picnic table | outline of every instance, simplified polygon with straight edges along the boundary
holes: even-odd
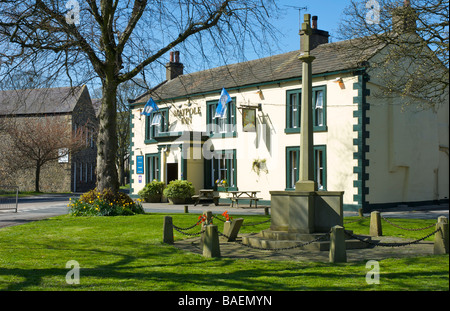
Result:
[[[252,202],[255,202],[255,208],[259,207],[257,205],[258,201],[262,199],[263,198],[259,198],[255,195],[261,191],[256,191],[252,190],[250,191],[229,191],[227,192],[232,194],[231,200],[232,202],[230,207],[234,207],[234,203],[236,203],[236,207],[239,207],[239,200],[250,200],[250,209],[252,206]]]
[[[211,189],[200,189],[198,195],[194,195],[192,198],[194,201],[194,206],[195,206],[201,201],[211,201],[211,199],[216,206],[217,206],[219,202],[219,196],[214,194],[215,191]]]

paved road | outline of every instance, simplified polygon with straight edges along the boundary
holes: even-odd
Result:
[[[60,215],[67,214],[68,210],[67,206],[72,195],[66,195],[53,194],[49,195],[33,196],[31,197],[19,198],[19,204],[17,213],[13,210],[2,210],[0,205],[0,228],[3,227],[17,225],[37,220],[43,219]]]
[[[80,195],[68,195],[52,194],[23,198],[19,198],[19,206],[17,214],[12,210],[0,210],[0,228],[3,227],[22,224],[28,222],[60,215],[68,214],[67,205],[71,197],[75,198]],[[441,205],[397,208],[381,211],[385,217],[400,218],[436,219],[441,215],[449,217],[449,204],[443,204]],[[213,204],[209,205],[195,205],[188,205],[189,212],[199,214],[210,209],[215,214],[221,214],[227,210],[229,215],[240,215],[245,214],[264,215],[264,208],[253,209],[247,208],[232,208],[228,205],[213,206]],[[143,203],[144,208],[147,213],[184,213],[184,205],[172,205],[165,203],[153,204],[155,203]],[[353,212],[345,212],[343,216],[353,216],[358,214]]]
[[[444,216],[449,217],[449,204],[443,204],[439,205],[424,206],[410,207],[405,207],[393,208],[379,211],[386,217],[399,218],[435,219],[436,219],[440,216]],[[192,205],[188,205],[188,209],[190,213],[202,213],[207,210],[211,210],[215,214],[220,214],[227,210],[229,215],[240,215],[245,214],[264,215],[264,208],[232,208],[228,205],[213,206],[215,204],[205,205],[199,205],[196,206]],[[151,213],[184,213],[184,205],[172,205],[165,203],[144,203],[143,205],[146,212]],[[344,216],[357,216],[358,212],[344,212]],[[366,213],[365,216],[371,215],[370,213]]]

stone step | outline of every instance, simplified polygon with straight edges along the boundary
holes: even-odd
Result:
[[[289,240],[300,241],[305,242],[313,240],[323,235],[323,233],[298,233],[283,231],[275,231],[268,229],[260,232],[258,235],[259,236],[266,239],[275,240]]]
[[[269,229],[268,229],[261,231],[257,236],[272,240],[290,240],[306,242],[309,241],[316,239],[319,237],[324,235],[326,233],[299,233],[284,231],[277,231]],[[349,230],[347,231],[353,235],[353,231]],[[328,237],[327,240],[329,240]]]
[[[292,240],[268,239],[268,238],[256,235],[254,236],[242,236],[242,243],[255,247],[269,249],[288,248],[296,246],[301,243],[304,243],[315,239],[319,236],[314,233],[315,237],[308,239],[302,236],[300,240]],[[325,251],[329,251],[330,245],[330,241],[317,241],[304,246],[298,247],[298,249],[307,250]],[[368,244],[355,239],[346,239],[346,249],[359,249],[366,248],[369,246]],[[371,236],[360,236],[367,240],[371,240]]]

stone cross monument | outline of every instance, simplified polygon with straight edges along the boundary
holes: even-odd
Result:
[[[293,234],[293,238],[297,238],[298,234],[321,233],[329,232],[332,226],[343,224],[343,191],[318,191],[317,184],[314,180],[314,158],[312,96],[312,63],[315,57],[311,55],[311,42],[310,38],[312,31],[310,14],[305,14],[301,32],[301,53],[299,58],[302,62],[302,86],[300,152],[300,167],[299,180],[296,184],[296,191],[271,191],[271,222],[270,235],[277,239],[286,236],[286,231]]]
[[[302,26],[302,34],[301,53],[299,58],[302,62],[302,89],[301,112],[300,155],[300,165],[299,180],[296,184],[296,191],[317,191],[317,184],[314,180],[313,127],[312,100],[312,63],[315,58],[314,56],[310,55],[310,37],[312,33],[312,29],[310,24],[311,14],[305,14]]]

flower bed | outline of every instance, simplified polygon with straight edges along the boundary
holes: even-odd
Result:
[[[104,190],[103,192],[99,192],[95,189],[83,194],[78,200],[71,200],[68,206],[69,208],[69,213],[73,216],[122,216],[140,214],[144,214],[144,210],[138,198],[138,202],[133,201],[127,194],[121,192],[115,193],[109,189]]]

